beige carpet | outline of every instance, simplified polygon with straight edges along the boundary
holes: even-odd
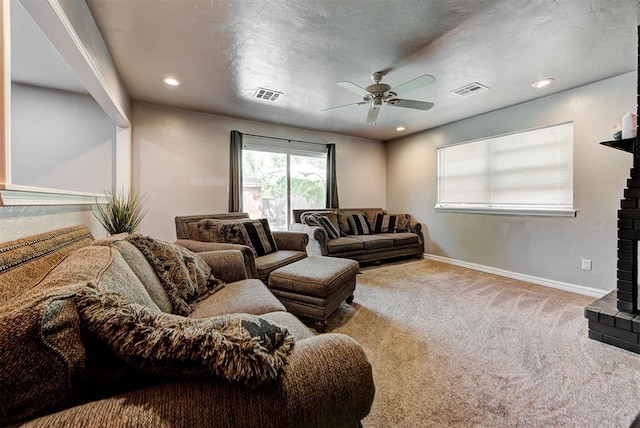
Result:
[[[409,427],[627,427],[640,410],[640,355],[588,339],[583,309],[593,298],[526,283],[426,260],[420,260],[363,269],[358,278],[353,306],[343,304],[329,320],[330,331],[348,334],[362,344],[372,364],[376,388],[376,396],[371,413],[363,422],[366,428]]]

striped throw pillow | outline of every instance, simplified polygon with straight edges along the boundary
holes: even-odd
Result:
[[[350,228],[351,234],[356,235],[367,235],[371,234],[371,229],[364,215],[358,214],[352,214],[348,217],[348,221]]]
[[[373,226],[373,233],[395,233],[398,227],[398,220],[399,220],[397,215],[391,215],[378,213],[376,214]]]
[[[324,229],[329,239],[336,239],[340,237],[340,233],[327,216],[321,215],[317,215],[313,217],[315,217],[318,223],[318,225]]]
[[[267,219],[260,219],[252,221],[240,223],[240,228],[246,245],[250,245],[255,251],[257,256],[262,256],[273,252],[278,251],[276,243],[270,230],[269,224]]]
[[[320,227],[325,230],[329,239],[336,239],[340,236],[340,232],[338,230],[327,216],[319,214],[308,214],[303,217],[304,224],[311,226],[316,226]]]

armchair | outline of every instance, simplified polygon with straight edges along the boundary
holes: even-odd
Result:
[[[242,251],[248,275],[252,278],[257,278],[268,284],[269,273],[277,269],[307,257],[306,247],[309,241],[307,233],[284,231],[272,231],[272,235],[276,243],[278,250],[269,254],[258,256],[253,248],[247,245],[219,242],[210,242],[201,240],[202,235],[198,229],[207,220],[215,220],[227,223],[249,221],[248,213],[221,213],[217,214],[194,215],[188,216],[175,216],[175,222],[177,239],[176,243],[196,253],[208,251],[214,251],[234,249]]]

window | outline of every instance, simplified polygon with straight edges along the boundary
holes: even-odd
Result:
[[[573,207],[573,123],[566,123],[558,125],[443,147],[437,150],[437,211],[445,211],[531,215],[576,216]]]
[[[324,208],[326,203],[326,145],[284,141],[244,135],[243,140],[242,160],[243,190],[243,211],[248,212],[251,218],[267,218],[272,230],[287,230],[292,218],[291,214],[293,209],[313,209]]]

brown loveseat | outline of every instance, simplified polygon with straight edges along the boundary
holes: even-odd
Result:
[[[307,210],[293,210],[294,222],[290,227],[290,231],[307,233],[309,240],[306,251],[310,255],[317,255],[348,258],[362,262],[375,262],[385,259],[408,256],[422,256],[424,252],[424,240],[421,223],[417,222],[410,214],[396,214],[397,229],[390,233],[372,233],[355,235],[348,221],[349,216],[353,214],[364,216],[372,229],[377,214],[388,214],[385,210],[378,208],[350,208],[348,209]],[[329,219],[339,234],[336,238],[330,239],[326,230],[321,226],[305,224],[305,215],[314,214],[325,216]]]
[[[355,427],[370,411],[374,393],[371,367],[362,349],[353,339],[341,334],[315,336],[280,304],[260,280],[247,278],[241,252],[236,250],[200,253],[201,258],[189,256],[184,258],[199,265],[205,260],[213,275],[226,283],[220,290],[197,302],[188,318],[169,313],[172,302],[143,253],[121,236],[95,241],[85,227],[77,226],[0,244],[0,426],[81,427]],[[280,375],[254,388],[215,376],[188,376],[201,370],[201,365],[188,365],[175,355],[169,362],[167,372],[148,373],[150,365],[144,358],[147,348],[142,341],[145,333],[135,340],[131,354],[118,355],[87,327],[85,300],[73,300],[78,297],[108,296],[158,322],[169,322],[177,333],[182,325],[207,325],[215,320],[250,319],[280,330],[261,337],[264,352],[284,333],[295,340]],[[103,323],[113,326],[120,322],[120,316],[106,318]],[[183,342],[170,344],[180,349]],[[184,363],[186,374],[179,375]]]
[[[266,284],[270,273],[277,269],[307,257],[306,249],[308,241],[307,233],[302,233],[283,231],[270,231],[277,245],[277,251],[258,257],[252,247],[242,244],[217,241],[222,238],[211,232],[218,223],[231,223],[249,220],[248,213],[236,212],[238,213],[228,213],[182,216],[175,217],[176,234],[178,239],[177,243],[195,252],[231,249],[239,249],[243,254],[250,278],[258,278]]]

